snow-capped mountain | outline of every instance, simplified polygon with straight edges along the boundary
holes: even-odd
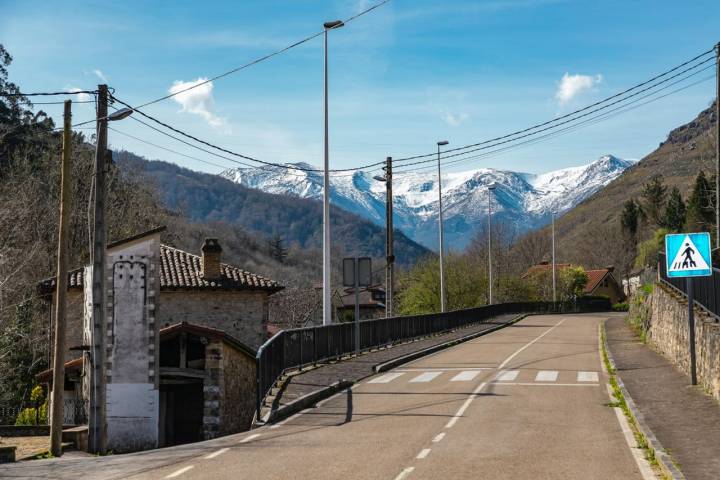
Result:
[[[488,168],[443,174],[442,190],[446,241],[451,248],[462,249],[468,244],[476,232],[483,229],[487,221],[489,185],[496,185],[490,199],[493,219],[510,225],[522,232],[539,227],[549,222],[551,212],[564,213],[612,181],[634,163],[606,154],[591,164],[558,170],[542,174],[529,174]],[[396,227],[414,240],[430,248],[437,248],[437,228],[438,204],[437,175],[433,172],[398,172],[393,174],[394,223]],[[316,199],[322,199],[323,183],[322,173],[267,167],[229,169],[221,175],[235,182],[267,192]],[[331,203],[383,226],[385,221],[385,183],[373,179],[370,172],[358,171],[351,174],[339,174],[331,176]],[[293,164],[305,168],[313,168],[306,164]]]

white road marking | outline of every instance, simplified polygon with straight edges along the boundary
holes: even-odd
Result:
[[[476,376],[482,372],[479,370],[466,370],[461,372],[454,376],[451,380],[452,382],[465,381],[470,381],[474,380]]]
[[[483,382],[473,391],[456,413],[448,422],[444,428],[452,428],[459,418],[463,415],[465,411],[469,406],[472,401],[484,388],[487,383]]]
[[[372,384],[377,383],[388,383],[397,378],[403,375],[405,373],[388,373],[386,374],[381,376],[373,379],[367,382]]]
[[[414,467],[406,467],[397,477],[396,475],[395,480],[402,480],[406,478],[414,469]]]
[[[423,449],[416,457],[416,459],[422,459],[426,458],[431,451],[431,449],[427,448],[425,449]]]
[[[432,442],[435,443],[439,443],[444,438],[446,434],[445,432],[441,432],[433,438]]]
[[[411,383],[420,383],[429,382],[436,378],[437,377],[443,373],[441,372],[426,372],[417,376],[410,380]]]
[[[579,371],[577,374],[577,381],[580,382],[598,382],[599,380],[598,374],[597,372],[593,372]]]
[[[228,448],[223,448],[219,450],[208,455],[203,458],[206,459],[208,459],[206,460],[212,459],[228,451],[230,449]]]
[[[190,470],[195,466],[191,465],[182,468],[166,476],[165,478],[168,479],[177,477]]]
[[[538,382],[554,382],[557,380],[559,372],[557,371],[539,371],[536,376],[535,381]]]
[[[411,372],[442,371],[440,372],[449,371],[476,371],[490,370],[495,367],[449,367],[445,368],[441,367],[429,367],[427,368],[407,368],[397,369],[393,371],[400,372]]]
[[[508,371],[503,370],[498,374],[495,380],[498,381],[502,382],[509,381],[514,381],[517,377],[520,371],[516,370],[506,370]]]
[[[490,382],[494,385],[511,386],[529,386],[552,387],[595,387],[599,386],[599,383],[531,383],[509,382]]]
[[[498,369],[502,369],[516,356],[530,346],[541,339],[563,323],[567,319],[563,319],[554,326],[547,330],[542,334],[522,347],[517,350],[503,361],[498,367]]]
[[[246,443],[251,441],[256,438],[260,436],[260,434],[252,434],[240,441],[240,443]]]

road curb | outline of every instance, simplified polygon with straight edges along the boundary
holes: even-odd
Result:
[[[531,314],[524,314],[512,320],[503,324],[497,325],[488,329],[478,332],[434,346],[408,354],[374,366],[373,369],[375,373],[384,372],[406,363],[456,345],[496,331],[518,322]]]
[[[621,378],[608,343],[607,334],[605,334],[604,343],[604,347],[607,354],[608,360],[615,373],[616,382],[624,397],[626,405],[634,417],[638,428],[645,437],[648,443],[653,450],[654,454],[663,473],[674,480],[685,480],[685,476],[675,465],[670,457],[666,452],[661,443],[647,424],[642,413],[637,407],[629,392],[625,386]]]
[[[331,396],[340,391],[350,387],[356,382],[353,381],[341,379],[326,387],[314,391],[302,396],[291,402],[275,410],[271,410],[263,419],[263,423],[275,423],[311,406],[320,401]]]
[[[532,314],[523,314],[518,317],[506,323],[478,332],[406,355],[374,366],[372,373],[359,378],[355,381],[342,379],[328,386],[309,393],[275,410],[271,410],[258,425],[276,423],[294,414],[306,409],[323,400],[332,396],[341,391],[354,385],[355,383],[376,373],[382,372],[395,367],[430,354],[496,331],[518,322]]]

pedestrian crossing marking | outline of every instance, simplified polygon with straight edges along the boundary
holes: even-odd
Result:
[[[517,377],[520,371],[516,370],[503,370],[497,375],[496,380],[497,381],[514,381]]]
[[[429,382],[433,380],[435,378],[442,374],[442,372],[425,372],[410,380],[411,383],[420,383]]]
[[[481,371],[475,370],[471,370],[467,371],[463,371],[454,376],[451,380],[452,382],[467,381],[471,381],[481,373]]]
[[[377,378],[371,380],[367,383],[388,383],[403,375],[405,373],[388,373],[386,374],[381,376]]]
[[[535,377],[535,381],[540,382],[554,382],[557,380],[559,372],[557,371],[539,371]]]
[[[597,372],[579,371],[577,374],[577,381],[580,382],[597,382],[599,381],[598,374]]]

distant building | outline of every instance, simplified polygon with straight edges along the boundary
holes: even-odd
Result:
[[[611,303],[617,303],[625,299],[625,294],[615,278],[614,273],[614,267],[610,266],[605,268],[588,270],[584,270],[588,278],[583,295],[602,296],[609,298]],[[549,262],[541,262],[540,264],[531,266],[521,277],[526,278],[541,274],[552,274],[552,264]],[[556,273],[559,277],[560,271],[569,268],[574,265],[565,263],[561,264],[555,264]]]
[[[247,429],[252,421],[255,377],[255,349],[265,341],[268,319],[268,297],[284,288],[276,282],[221,262],[222,248],[216,239],[206,239],[199,256],[159,243],[163,227],[108,245],[104,299],[106,311],[106,356],[104,365],[106,386],[106,416],[109,449],[116,451],[138,450],[210,438]],[[90,389],[92,331],[91,320],[93,300],[90,282],[92,266],[69,272],[66,365],[65,398],[75,398],[87,403]],[[41,289],[53,306],[55,278],[41,283]],[[48,370],[37,377],[49,383],[52,371]]]
[[[385,290],[380,286],[365,287],[359,289],[359,300],[360,320],[379,318],[385,316]],[[338,316],[341,320],[354,319],[355,297],[355,293],[354,288],[346,288],[341,296],[342,305],[337,308],[338,312]]]

